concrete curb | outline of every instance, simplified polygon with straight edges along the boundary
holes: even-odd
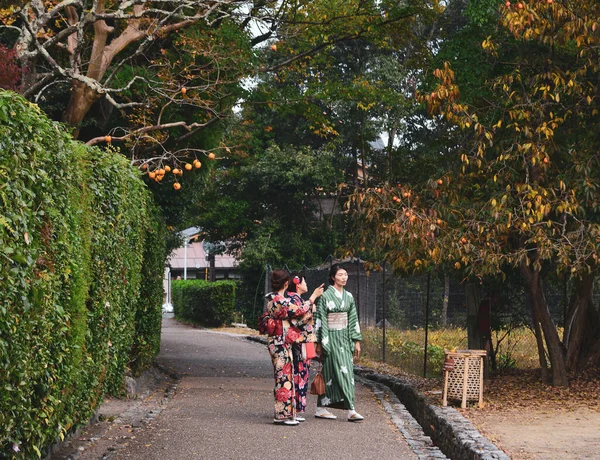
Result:
[[[470,421],[453,408],[449,407],[440,407],[427,403],[425,396],[421,394],[410,385],[395,377],[379,374],[369,369],[355,366],[355,373],[363,378],[377,382],[386,386],[395,394],[421,426],[425,432],[442,451],[447,456],[456,460],[510,460],[509,456],[488,440],[472,425]]]
[[[381,403],[384,409],[394,424],[403,435],[411,449],[417,456],[420,460],[437,459],[447,459],[446,455],[434,444],[429,436],[425,435],[423,429],[397,397],[387,386],[356,375],[355,378],[362,384],[368,386]]]
[[[268,344],[266,337],[260,336],[256,336],[250,335],[245,337],[247,338],[245,339],[252,341],[266,345]]]
[[[420,393],[410,385],[395,377],[379,374],[370,369],[355,366],[355,375],[362,377],[361,382],[370,386],[374,393],[379,399],[395,424],[402,433],[413,450],[421,458],[451,458],[457,460],[510,460],[509,456],[483,436],[468,420],[452,407],[440,407],[427,403],[425,396]],[[266,344],[268,340],[262,336],[246,336],[248,340]],[[402,419],[415,420],[416,426],[411,423],[406,427]]]

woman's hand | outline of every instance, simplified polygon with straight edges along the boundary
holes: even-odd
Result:
[[[360,342],[356,341],[355,344],[354,355],[355,359],[359,359],[360,357],[361,348],[360,346]]]
[[[320,286],[316,288],[310,297],[309,299],[313,304],[316,300],[316,299],[322,295],[324,291],[324,284],[321,284]]]

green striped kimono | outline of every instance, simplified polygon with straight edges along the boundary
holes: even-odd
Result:
[[[354,387],[353,358],[355,342],[362,340],[355,303],[353,296],[345,290],[342,291],[341,298],[334,287],[330,286],[323,294],[318,301],[315,325],[318,341],[323,347],[323,365],[322,374],[326,383],[326,394],[318,397],[318,406],[349,409],[354,409]],[[348,326],[342,329],[331,329],[328,324],[328,313],[347,312]]]

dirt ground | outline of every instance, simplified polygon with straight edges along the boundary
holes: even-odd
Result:
[[[515,371],[496,376],[484,383],[484,397],[485,405],[482,409],[475,406],[462,410],[459,405],[455,407],[474,424],[477,429],[492,442],[502,449],[514,460],[541,460],[600,459],[600,368],[583,373],[571,379],[569,388],[557,388],[541,383],[539,371]],[[411,380],[433,403],[441,406],[442,381],[437,379],[423,379],[405,374],[400,369],[361,359],[360,365],[373,368],[380,372],[399,376]],[[230,332],[257,333],[250,329],[234,330]]]
[[[583,373],[572,379],[568,388],[558,388],[542,384],[538,371],[515,371],[494,377],[484,383],[484,408],[479,408],[474,405],[462,410],[459,401],[455,406],[485,436],[515,460],[541,459],[545,460],[600,459],[600,368]],[[397,368],[363,360],[362,365],[376,369],[379,373],[386,373],[410,380],[434,404],[442,406],[442,379],[424,379],[407,375]]]
[[[584,407],[576,407],[571,410],[536,409],[532,410],[508,410],[497,412],[472,411],[466,415],[480,431],[484,435],[492,442],[505,451],[513,459],[600,459],[600,412]]]
[[[557,388],[541,384],[536,371],[523,372],[500,376],[488,381],[484,387],[484,399],[486,403],[484,408],[471,408],[461,411],[488,439],[496,444],[514,459],[600,459],[600,371],[596,370],[587,372],[572,379],[569,388]]]

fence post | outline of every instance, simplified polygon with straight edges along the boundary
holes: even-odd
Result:
[[[263,312],[265,311],[267,303],[265,296],[269,293],[271,288],[270,284],[270,280],[272,268],[269,264],[266,265],[265,274],[265,281],[263,299]]]
[[[428,349],[427,351],[428,345],[428,338],[429,316],[430,289],[430,272],[427,275],[427,291],[426,295],[425,318],[425,336],[424,359],[424,364],[423,377],[426,377],[427,365]]]
[[[383,331],[382,329],[383,335],[383,362],[386,363],[386,349],[387,345],[386,336],[386,324],[387,320],[386,315],[386,263],[384,260],[383,267],[383,297],[382,301],[383,313]]]
[[[360,300],[360,258],[356,258],[357,270],[357,300],[356,304],[357,308],[357,314],[360,322],[361,315]]]

